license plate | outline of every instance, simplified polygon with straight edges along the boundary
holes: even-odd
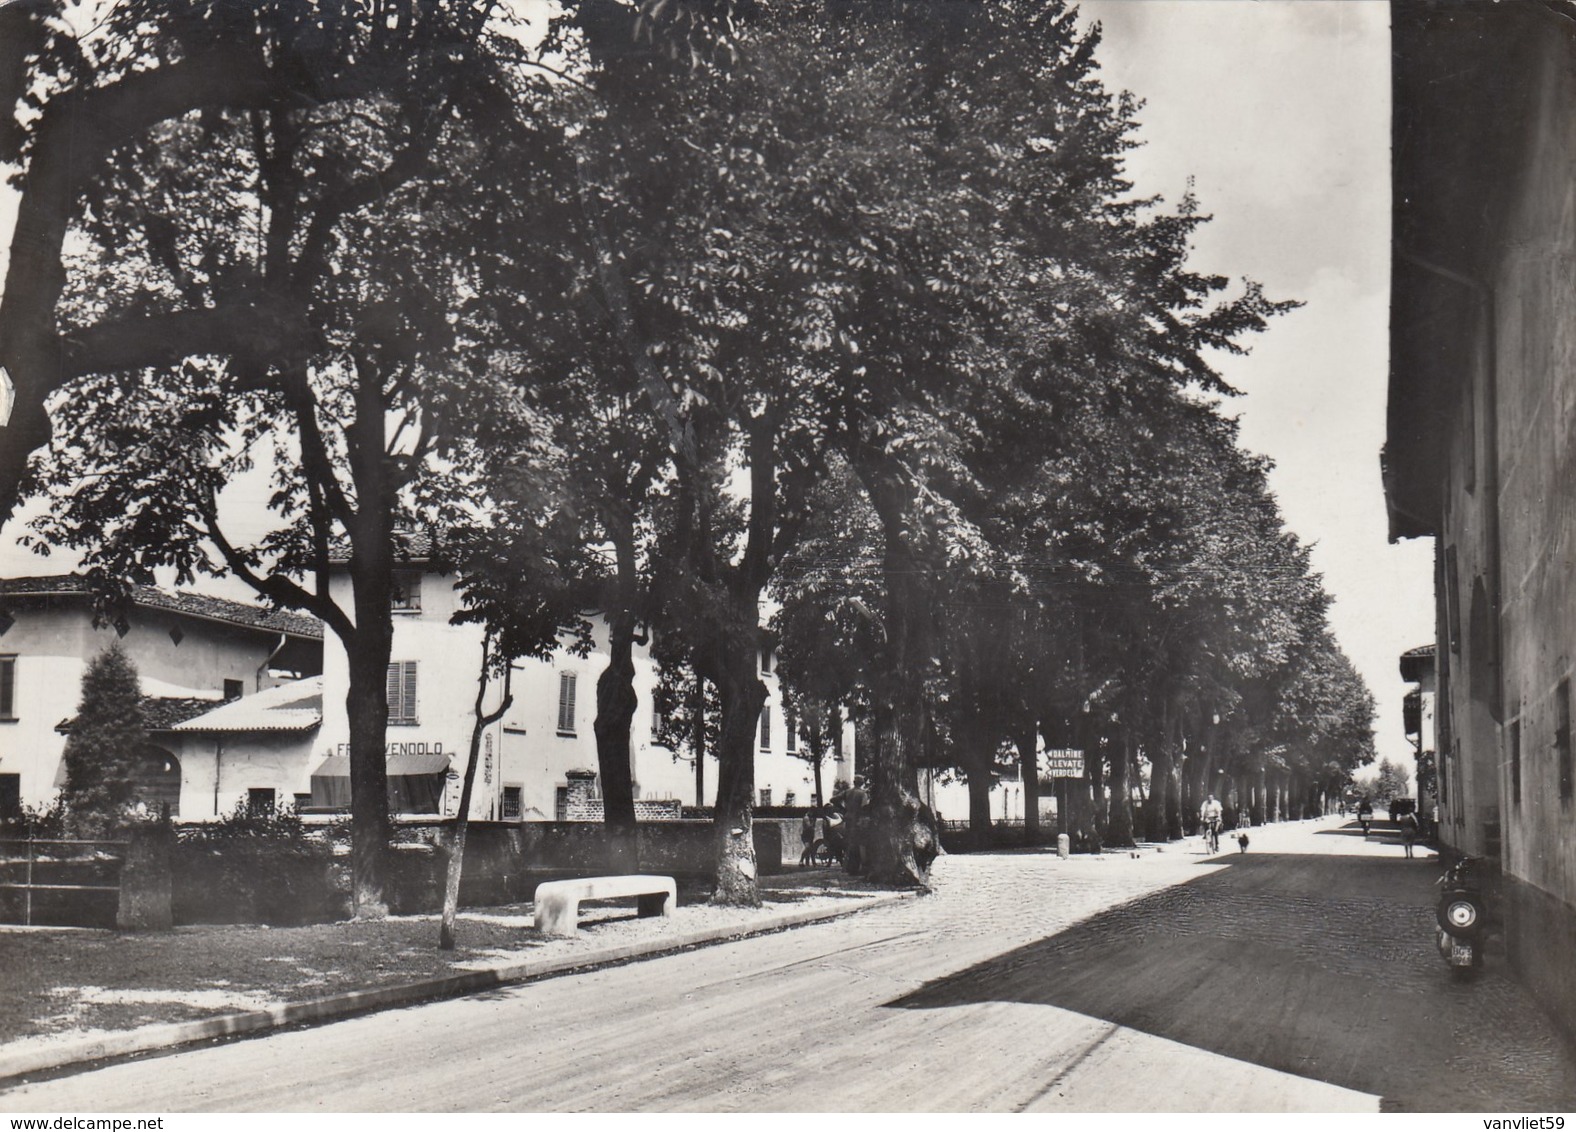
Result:
[[[1473,950],[1471,945],[1458,939],[1452,938],[1450,960],[1451,966],[1471,966],[1473,962]]]

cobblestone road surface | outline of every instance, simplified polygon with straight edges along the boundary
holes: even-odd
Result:
[[[1480,980],[1455,984],[1431,947],[1433,864],[1402,859],[1398,845],[1364,840],[1334,819],[1254,830],[1250,852],[1205,859],[1196,839],[1156,852],[1059,861],[1048,853],[953,857],[938,862],[934,896],[847,920],[477,996],[101,1069],[0,1093],[4,1111],[373,1110],[781,1110],[1540,1111],[1576,1109],[1576,1062],[1494,952]]]

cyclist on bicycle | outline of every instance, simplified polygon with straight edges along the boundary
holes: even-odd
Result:
[[[1211,793],[1201,808],[1200,815],[1206,838],[1212,852],[1218,852],[1219,842],[1219,832],[1221,827],[1223,815],[1223,808],[1220,802]]]

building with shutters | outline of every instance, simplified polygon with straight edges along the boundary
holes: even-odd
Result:
[[[150,725],[144,802],[183,820],[210,820],[238,809],[294,805],[309,813],[343,810],[349,806],[348,662],[342,644],[312,618],[204,596],[136,586],[123,625],[94,628],[91,596],[83,578],[59,577],[0,581],[0,815],[50,804],[64,783],[61,759],[87,661],[117,635],[141,674]],[[450,623],[458,602],[452,580],[430,568],[422,536],[407,537],[393,601],[393,647],[386,688],[390,714],[386,738],[391,812],[406,817],[454,816],[472,729],[482,647],[480,627]],[[584,657],[566,647],[548,659],[517,661],[512,674],[513,706],[483,733],[470,815],[483,820],[585,820],[600,816],[594,727],[596,682],[608,662],[606,621],[591,615],[592,647]],[[682,805],[710,804],[716,788],[717,760],[707,757],[699,790],[693,761],[657,742],[656,669],[645,646],[637,645],[632,753],[638,815],[651,820],[676,816]],[[760,658],[768,699],[759,721],[756,760],[757,804],[801,807],[813,801],[815,776],[792,712],[783,701],[772,651]],[[853,777],[853,727],[845,723],[841,743],[822,765],[823,785],[829,793]],[[348,578],[338,574],[331,582],[335,599],[350,608]],[[484,709],[495,707],[502,691],[494,679]]]
[[[393,606],[393,643],[388,675],[388,770],[397,814],[455,815],[472,731],[483,640],[480,626],[451,624],[459,603],[453,579],[430,567],[431,544],[424,533],[403,533]],[[608,626],[602,616],[591,614],[591,649],[583,657],[565,646],[549,658],[516,661],[511,678],[513,706],[483,733],[479,765],[473,787],[471,817],[483,820],[576,820],[595,815],[598,759],[594,730],[596,682],[608,663]],[[716,790],[716,758],[707,757],[699,793],[693,761],[657,742],[656,668],[646,645],[635,645],[635,688],[639,703],[633,722],[631,742],[637,810],[652,818],[674,814],[674,806],[641,803],[711,804]],[[769,692],[759,723],[756,762],[757,804],[764,806],[804,806],[813,800],[814,770],[803,758],[801,733],[778,685],[774,653],[762,652],[761,677]],[[348,721],[344,701],[349,665],[342,645],[330,633],[324,646],[323,715],[310,775],[312,807],[348,806]],[[853,778],[853,726],[844,725],[841,761],[830,755],[822,769],[825,790]],[[349,609],[349,579],[340,573],[331,582],[334,598]],[[494,680],[483,703],[489,712],[501,701],[501,682]]]

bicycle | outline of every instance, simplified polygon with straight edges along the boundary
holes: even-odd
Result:
[[[1219,819],[1213,819],[1206,823],[1205,834],[1206,845],[1210,855],[1218,854],[1220,847],[1219,836],[1221,823]]]

